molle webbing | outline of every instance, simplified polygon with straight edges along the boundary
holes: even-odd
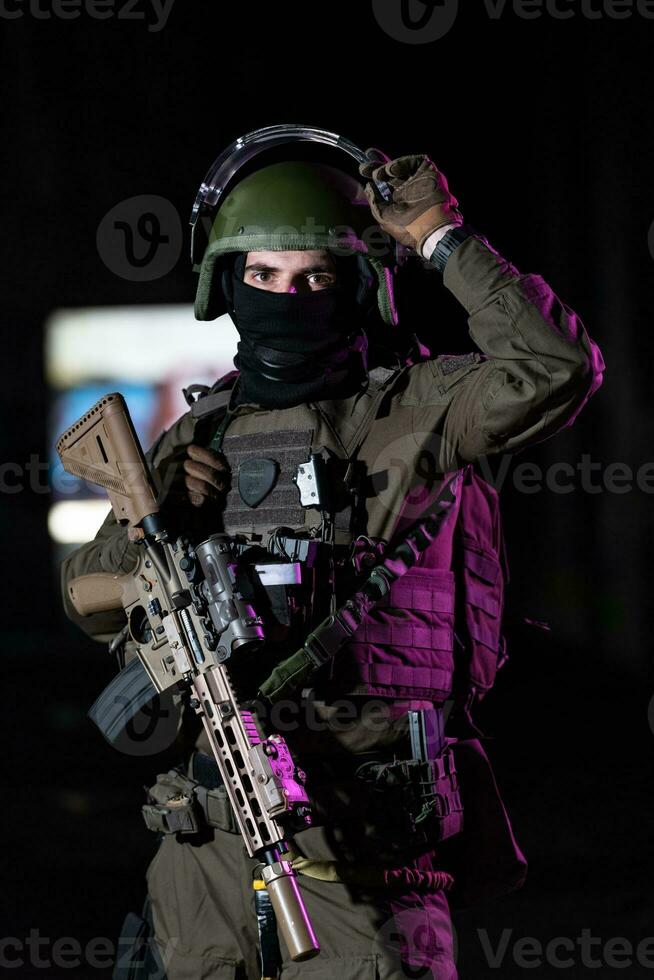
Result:
[[[454,662],[455,583],[453,574],[450,570],[415,567],[391,584],[389,593],[368,614],[348,645],[346,657],[335,658],[330,679],[338,688],[348,689],[364,684],[375,694],[383,694],[390,690],[399,690],[446,698],[451,690]]]
[[[252,529],[259,534],[279,526],[299,527],[305,524],[305,510],[300,503],[298,489],[292,479],[299,465],[308,460],[311,449],[312,431],[283,430],[228,436],[223,440],[223,452],[229,463],[232,475],[232,485],[226,501],[224,516],[225,531],[229,534]],[[279,473],[275,484],[263,501],[255,508],[248,506],[241,498],[238,487],[239,469],[242,463],[258,458],[274,459],[279,467]]]
[[[497,671],[506,659],[502,629],[505,581],[509,578],[499,512],[498,494],[494,487],[482,480],[469,467],[463,484],[460,517],[457,525],[458,549],[460,562],[458,584],[462,612],[461,637],[465,647],[464,673],[471,691],[483,694],[493,686]]]
[[[462,473],[458,470],[442,488],[430,514],[405,533],[400,543],[390,547],[383,561],[375,567],[358,591],[334,613],[325,619],[306,639],[302,648],[290,657],[278,664],[261,686],[259,693],[273,704],[286,697],[292,697],[305,683],[310,683],[316,669],[326,664],[332,664],[338,652],[350,642],[369,614],[390,592],[392,585],[406,574],[435,539],[448,515],[456,512],[460,498],[458,494]]]

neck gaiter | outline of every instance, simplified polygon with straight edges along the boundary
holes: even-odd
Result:
[[[342,397],[354,391],[365,377],[367,340],[361,326],[361,316],[350,291],[339,285],[306,294],[273,293],[249,285],[233,275],[233,315],[240,337],[235,365],[241,371],[241,400],[256,402],[266,407],[290,407],[306,401]]]

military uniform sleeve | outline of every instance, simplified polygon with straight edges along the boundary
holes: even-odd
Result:
[[[106,642],[122,629],[126,621],[123,610],[119,609],[83,617],[76,612],[68,595],[68,587],[73,578],[86,574],[104,572],[115,574],[128,572],[134,568],[139,554],[139,546],[129,540],[126,529],[118,524],[112,512],[110,512],[92,541],[77,549],[64,559],[61,568],[61,580],[63,604],[66,616],[88,635],[99,641]],[[153,470],[159,503],[163,503],[186,447],[192,439],[193,425],[190,413],[186,413],[170,429],[163,432],[146,454],[146,458]]]
[[[75,611],[68,594],[68,588],[71,581],[77,577],[92,573],[105,572],[116,574],[130,571],[135,566],[138,555],[138,546],[129,541],[126,529],[117,524],[112,511],[110,512],[92,541],[78,548],[64,559],[61,566],[61,575],[62,597],[65,613],[72,622],[94,639],[105,642],[122,629],[126,621],[122,608],[102,613],[97,613],[83,617]]]
[[[444,283],[468,311],[470,335],[483,354],[464,358],[439,358],[429,362],[432,404],[435,390],[448,404],[439,426],[453,466],[492,453],[514,451],[544,439],[571,424],[589,397],[601,385],[604,363],[600,351],[588,335],[580,319],[538,275],[523,275],[479,238],[470,238],[455,250],[445,266]]]

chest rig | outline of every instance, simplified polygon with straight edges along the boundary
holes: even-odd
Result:
[[[229,406],[236,375],[235,371],[201,394],[190,410],[197,420],[207,423],[208,444],[225,454],[233,477],[223,513],[224,531],[237,540],[244,562],[239,587],[263,617],[270,639],[291,645],[302,641],[307,632],[353,593],[360,578],[382,556],[386,542],[366,536],[365,498],[367,474],[356,456],[383,403],[409,368],[372,370],[368,389],[351,399],[336,423],[315,405],[284,411],[282,425],[276,412],[257,410],[233,413]],[[440,704],[453,695],[468,707],[491,687],[504,654],[501,626],[505,569],[497,492],[468,466],[459,487],[452,517],[413,568],[396,583],[330,665],[319,683],[320,694],[330,698],[359,695],[430,700]]]

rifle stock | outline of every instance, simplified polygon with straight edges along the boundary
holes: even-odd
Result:
[[[155,491],[144,456],[124,399],[119,393],[110,393],[103,397],[59,438],[56,448],[66,471],[106,488],[117,522],[139,527],[146,518],[159,513]]]

